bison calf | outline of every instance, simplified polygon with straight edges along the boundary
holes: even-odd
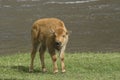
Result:
[[[58,69],[56,61],[57,60],[56,51],[56,49],[59,53],[60,51],[60,56],[61,62],[62,72],[65,72],[64,56],[64,52],[66,47],[66,45],[68,41],[68,33],[67,29],[66,29],[64,24],[63,21],[60,20],[55,18],[46,18],[42,19],[35,21],[32,27],[31,33],[32,45],[31,60],[31,62],[29,70],[30,72],[33,71],[33,66],[35,55],[37,51],[38,46],[40,45],[39,52],[42,68],[42,71],[45,72],[46,70],[44,59],[44,54],[46,50],[47,47],[48,51],[49,52],[53,62],[53,71],[54,73],[58,72]]]

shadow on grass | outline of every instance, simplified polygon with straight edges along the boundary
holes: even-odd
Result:
[[[12,78],[8,79],[10,78],[7,79],[7,78],[2,79],[1,77],[0,80],[24,80],[22,79]]]
[[[36,73],[36,74],[40,73],[45,74],[49,74],[53,75],[53,72],[47,71],[48,72],[43,72],[38,69],[34,69],[34,71],[33,72],[29,72],[29,67],[25,66],[12,66],[11,68],[18,71],[19,72],[30,73],[34,73],[32,74]]]
[[[45,72],[43,72],[38,69],[34,69],[34,71],[33,72],[29,72],[29,67],[27,66],[23,66],[20,65],[16,66],[0,66],[1,70],[3,68],[7,70],[8,69],[9,70],[10,69],[17,72],[21,73],[25,72],[23,73],[34,73],[32,74],[37,73],[43,73]],[[54,74],[52,72],[48,71],[46,72],[45,73],[46,74]],[[0,80],[1,80],[1,79],[0,78]],[[7,79],[6,78],[6,80],[7,80]],[[8,80],[9,80],[9,79],[8,78]],[[14,79],[13,78],[13,80],[14,80]]]
[[[30,73],[29,71],[29,67],[25,66],[12,66],[11,68],[19,71],[20,72]],[[30,72],[33,73],[40,73],[42,71],[36,70],[32,71],[34,72]]]

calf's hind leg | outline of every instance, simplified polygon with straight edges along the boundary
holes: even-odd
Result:
[[[46,72],[46,69],[44,60],[44,56],[46,48],[46,46],[42,44],[39,50],[40,60],[41,60],[42,70],[44,72]]]
[[[33,72],[34,59],[37,51],[37,48],[39,44],[38,42],[33,42],[32,47],[33,45],[31,55],[31,61],[29,69],[29,72]]]

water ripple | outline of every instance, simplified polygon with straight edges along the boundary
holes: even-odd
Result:
[[[97,1],[99,0],[83,0],[81,1],[74,1],[64,2],[60,2],[54,1],[44,3],[46,4],[77,4],[90,2]]]
[[[21,2],[30,1],[40,1],[38,0],[16,0],[17,2]]]

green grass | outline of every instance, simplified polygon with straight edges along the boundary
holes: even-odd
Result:
[[[86,53],[66,54],[65,56],[65,60],[66,68],[67,72],[65,73],[61,73],[60,62],[59,58],[57,61],[58,61],[59,72],[57,74],[53,74],[52,70],[52,62],[50,57],[47,52],[45,58],[46,66],[48,71],[46,73],[42,73],[41,71],[41,67],[39,57],[37,53],[35,60],[34,69],[35,70],[33,73],[29,73],[28,71],[30,60],[30,54],[25,54],[21,53],[23,54],[17,54],[9,56],[1,56],[0,59],[0,80],[120,80],[120,53],[108,53],[104,54]]]

